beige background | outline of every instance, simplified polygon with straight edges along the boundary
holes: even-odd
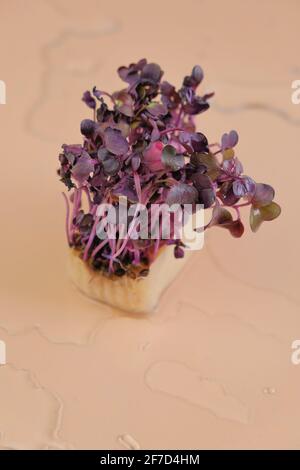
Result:
[[[300,448],[300,367],[291,363],[291,342],[300,338],[299,241],[299,146],[300,106],[291,104],[291,81],[300,78],[299,41],[300,2],[296,0],[251,1],[233,0],[140,1],[0,0],[0,78],[7,84],[7,104],[0,107],[1,151],[1,202],[0,337],[7,345],[7,365],[0,367],[0,445],[2,449],[129,448]],[[65,269],[64,206],[61,194],[63,187],[56,179],[57,156],[61,143],[80,143],[79,122],[90,113],[80,100],[83,91],[97,84],[100,89],[114,90],[122,85],[114,70],[144,56],[163,65],[166,79],[178,84],[195,63],[201,63],[206,73],[203,89],[217,91],[211,109],[198,119],[199,127],[213,142],[224,132],[236,127],[240,134],[238,153],[247,173],[259,181],[270,182],[276,189],[284,213],[276,222],[265,224],[255,236],[249,231],[241,240],[231,239],[227,233],[217,229],[207,234],[204,250],[196,254],[165,294],[157,312],[149,318],[133,318],[92,302],[80,295],[69,283]]]

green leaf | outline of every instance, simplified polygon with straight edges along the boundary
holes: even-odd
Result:
[[[207,175],[212,179],[210,180],[215,181],[219,175],[220,171],[220,167],[215,156],[213,154],[209,153],[208,154],[204,153],[194,153],[191,157],[191,163],[196,166],[203,165],[207,168]]]
[[[281,208],[280,207],[277,203],[273,202],[269,204],[258,208],[258,207],[253,206],[251,207],[250,216],[250,225],[253,232],[256,232],[264,220],[265,221],[271,221],[275,219],[279,216],[281,212]]]
[[[232,148],[228,148],[230,149],[227,149],[222,152],[223,158],[225,160],[229,160],[233,158],[235,154],[233,149]]]
[[[163,150],[162,155],[162,162],[166,168],[167,168],[173,171],[176,171],[182,168],[185,164],[184,156],[182,155],[176,155],[176,149],[171,145],[166,145]]]
[[[168,110],[162,103],[156,102],[153,101],[148,104],[146,108],[150,113],[151,115],[156,117],[161,116],[163,116],[167,114]]]
[[[264,221],[270,221],[275,219],[279,216],[281,212],[281,208],[280,207],[277,203],[273,202],[271,202],[271,203],[265,206],[259,208],[262,217]]]
[[[222,225],[227,223],[231,223],[233,220],[231,213],[226,209],[222,207],[219,205],[215,205],[213,209],[212,218],[210,224],[210,226],[217,225],[222,226]]]
[[[222,208],[219,209],[219,210],[217,222],[220,226],[221,225],[228,223],[231,223],[233,220],[231,213],[226,209]]]
[[[263,219],[260,212],[260,209],[252,206],[250,212],[250,226],[252,231],[256,233],[263,221]]]

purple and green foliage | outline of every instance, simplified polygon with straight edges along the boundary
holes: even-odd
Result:
[[[250,227],[255,233],[263,222],[272,220],[279,216],[281,207],[273,201],[275,193],[269,184],[257,183],[243,172],[243,167],[236,154],[236,146],[239,140],[237,132],[233,130],[222,135],[219,143],[210,144],[204,134],[196,130],[195,117],[209,108],[209,100],[214,93],[198,95],[198,88],[203,79],[203,72],[200,66],[195,66],[178,89],[166,81],[162,81],[163,72],[160,66],[143,60],[118,69],[119,77],[126,83],[124,88],[112,94],[94,88],[84,93],[82,99],[92,111],[94,117],[85,119],[81,122],[80,129],[83,139],[82,145],[63,145],[59,157],[60,167],[57,173],[70,192],[70,197],[65,196],[67,207],[67,218],[66,229],[69,244],[82,252],[83,259],[89,262],[92,267],[119,276],[126,274],[136,276],[136,266],[142,267],[144,273],[155,258],[160,248],[166,244],[174,244],[174,254],[178,259],[184,255],[184,246],[180,240],[133,240],[129,238],[125,240],[101,240],[96,236],[97,208],[101,203],[119,204],[119,196],[126,196],[130,204],[141,203],[148,207],[155,203],[203,204],[205,209],[211,209],[211,219],[204,229],[215,226],[227,229],[232,236],[241,237],[244,232],[240,209],[249,206],[250,210]],[[83,210],[83,197],[88,200],[88,209]]]

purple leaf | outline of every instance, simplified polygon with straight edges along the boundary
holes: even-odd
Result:
[[[87,152],[83,152],[82,154],[75,165],[72,170],[72,174],[75,179],[81,184],[87,179],[94,168],[94,162],[90,156]]]
[[[118,69],[118,73],[121,79],[126,82],[130,84],[130,85],[135,83],[138,79],[139,76],[137,71],[135,70],[131,70],[126,67],[123,66]]]
[[[226,133],[223,134],[221,140],[221,149],[224,150],[231,148],[232,148],[236,145],[237,145],[239,138],[237,133],[235,130],[231,130],[228,134]]]
[[[152,116],[156,117],[163,116],[167,114],[168,110],[163,104],[155,102],[150,102],[146,109]]]
[[[203,97],[197,96],[194,94],[192,89],[190,88],[186,88],[188,89],[183,89],[182,88],[181,93],[183,108],[184,112],[190,115],[194,115],[199,114],[205,111],[209,108],[209,104]]]
[[[148,147],[143,153],[143,163],[147,166],[150,171],[154,172],[161,171],[165,169],[165,167],[162,161],[162,154],[164,145],[161,141],[157,141],[152,143]]]
[[[212,220],[209,225],[212,226],[216,226],[227,229],[234,238],[239,238],[243,235],[244,231],[244,227],[242,223],[239,219],[233,220],[231,213],[226,209],[220,206],[221,205],[216,205],[213,210]]]
[[[244,226],[242,222],[238,219],[228,224],[228,228],[232,236],[236,238],[240,238],[243,235],[244,231]],[[226,226],[226,224],[222,225],[225,226]]]
[[[94,109],[96,108],[96,102],[94,98],[91,95],[90,91],[85,91],[83,95],[82,100],[89,108]]]
[[[222,168],[227,174],[232,176],[237,177],[241,175],[243,171],[243,167],[240,161],[236,158],[233,158],[229,160],[225,160],[222,164]]]
[[[134,184],[133,178],[129,177],[124,178],[118,183],[117,183],[112,192],[114,195],[127,197],[129,201],[134,203],[139,201],[138,200],[138,199]]]
[[[127,153],[128,149],[128,143],[126,139],[122,136],[121,131],[109,127],[105,129],[104,136],[104,140],[107,150],[115,155],[123,155]]]
[[[151,138],[151,142],[153,142],[159,140],[160,136],[160,132],[158,128],[157,124],[155,120],[150,118],[149,120],[152,126]]]
[[[65,157],[67,161],[70,165],[74,165],[76,159],[75,155],[71,153],[67,153],[65,156]]]
[[[203,204],[204,208],[205,209],[211,207],[215,201],[216,197],[215,193],[213,189],[214,188],[206,188],[199,191],[199,197],[198,202],[199,204]]]
[[[202,68],[198,65],[195,65],[193,68],[192,73],[191,75],[197,85],[200,84],[203,79],[204,75]]]
[[[116,157],[111,155],[111,156],[103,160],[103,163],[104,173],[109,176],[113,176],[117,174],[120,168],[120,163]]]
[[[275,191],[269,184],[257,183],[254,195],[252,199],[252,204],[257,207],[264,206],[270,204],[274,198],[275,194]]]
[[[162,70],[161,70],[160,66],[154,63],[150,63],[145,65],[141,73],[141,78],[146,81],[150,81],[150,82],[155,84],[159,82],[163,74]]]
[[[97,175],[92,178],[90,183],[92,187],[98,188],[102,186],[103,186],[104,182],[104,177],[101,175]]]
[[[160,86],[161,93],[164,95],[168,96],[172,95],[175,91],[175,87],[168,82],[167,81],[163,81]]]
[[[137,63],[133,63],[126,67],[123,66],[118,68],[118,73],[121,79],[126,82],[132,85],[138,81],[140,71],[144,68],[147,63],[147,59],[142,59]]]
[[[250,177],[246,176],[245,177],[235,180],[232,185],[233,192],[237,197],[242,198],[240,197],[250,196],[254,194],[255,190],[255,183]]]
[[[97,155],[100,162],[101,161],[102,162],[104,173],[109,176],[114,176],[119,171],[120,167],[120,163],[117,157],[109,152],[106,148],[102,147],[98,150],[98,151]]]
[[[198,191],[194,187],[184,183],[180,183],[178,184],[173,186],[169,191],[166,199],[166,203],[169,205],[178,204],[191,204],[196,202],[198,198]]]
[[[203,204],[204,208],[206,208],[211,207],[214,202],[216,197],[214,189],[211,180],[207,174],[197,173],[193,175],[192,180],[194,185],[198,192],[199,197],[198,198],[198,202],[199,204]]]
[[[184,258],[185,253],[183,248],[179,246],[175,246],[174,249],[174,254],[175,258],[180,259],[180,258]]]
[[[239,199],[239,197],[234,194],[233,191],[232,186],[232,182],[226,182],[224,183],[223,183],[218,194],[224,204],[228,206],[231,206],[237,203]]]
[[[162,96],[161,100],[162,102],[169,110],[176,109],[181,100],[179,95],[174,86],[169,83],[169,82],[165,81],[161,83],[160,88]]]
[[[206,137],[203,133],[199,132],[189,132],[185,131],[180,133],[179,138],[180,141],[186,148],[190,153],[197,152],[207,152],[208,150],[208,142]]]
[[[141,159],[139,155],[133,155],[132,159],[131,160],[131,164],[132,170],[136,172],[139,168],[141,163]]]
[[[114,93],[113,96],[115,103],[116,109],[118,109],[118,111],[126,116],[131,117],[134,115],[134,101],[130,94],[125,90],[121,90],[121,91]]]
[[[208,151],[208,141],[205,135],[200,132],[195,133],[191,134],[191,143],[192,147],[195,152],[203,152]]]
[[[226,209],[217,204],[213,209],[212,218],[209,225],[212,226],[214,225],[218,225],[222,226],[222,225],[227,223],[227,224],[233,221],[231,213]]]
[[[63,144],[62,147],[65,153],[66,154],[70,153],[77,157],[80,156],[83,150],[83,148],[81,145],[77,144],[71,145]]]
[[[198,191],[205,189],[212,188],[212,184],[211,180],[207,174],[202,174],[202,172],[197,172],[192,176],[192,180],[194,185]]]
[[[230,148],[232,148],[236,146],[238,142],[239,138],[238,134],[235,130],[231,130],[228,135],[228,144]]]
[[[81,123],[80,128],[81,132],[85,137],[89,138],[93,136],[96,126],[95,122],[92,120],[88,119],[84,119]]]

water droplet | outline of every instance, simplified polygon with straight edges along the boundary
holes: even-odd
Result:
[[[131,435],[127,434],[123,434],[123,435],[118,436],[118,440],[123,446],[129,450],[140,450],[140,446],[139,444]]]
[[[140,348],[142,351],[146,351],[149,347],[151,343],[149,341],[144,343],[140,346]]]
[[[276,394],[277,391],[276,390],[274,387],[266,387],[263,389],[263,393],[267,395],[272,395]]]

